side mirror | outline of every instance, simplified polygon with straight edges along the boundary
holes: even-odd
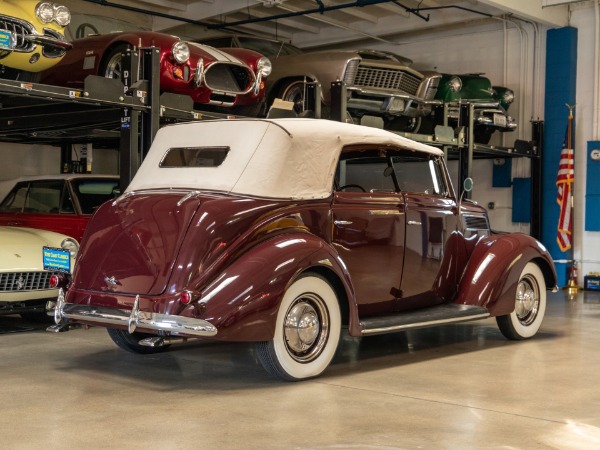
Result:
[[[385,168],[383,173],[385,177],[387,177],[391,176],[394,170],[393,167],[389,166]]]
[[[463,190],[466,192],[471,192],[473,189],[474,182],[472,178],[469,177],[465,179],[463,183]]]

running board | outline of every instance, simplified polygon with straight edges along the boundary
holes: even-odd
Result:
[[[444,304],[442,305],[406,312],[400,312],[388,315],[364,318],[360,322],[362,328],[361,335],[369,335],[382,334],[438,325],[482,319],[491,316],[486,308],[476,306],[456,304]]]

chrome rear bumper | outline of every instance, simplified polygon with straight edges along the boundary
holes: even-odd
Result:
[[[139,310],[139,294],[135,300],[132,311],[113,308],[65,303],[64,291],[60,289],[54,312],[55,325],[48,328],[48,331],[58,332],[68,325],[69,319],[78,321],[95,322],[107,327],[112,325],[127,326],[129,333],[133,333],[138,328],[166,332],[170,334],[195,336],[200,337],[208,337],[217,335],[217,330],[215,326],[205,320],[143,311]]]

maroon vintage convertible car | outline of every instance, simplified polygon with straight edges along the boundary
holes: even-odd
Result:
[[[323,120],[306,119],[246,120],[196,122],[161,128],[146,159],[124,195],[100,208],[90,222],[79,253],[73,278],[54,279],[61,288],[55,307],[55,331],[64,331],[78,324],[104,326],[115,343],[123,349],[140,353],[160,352],[170,344],[192,338],[256,342],[258,357],[269,373],[288,381],[318,376],[331,363],[343,328],[354,337],[495,316],[503,334],[510,339],[528,339],[538,331],[546,308],[546,286],[555,287],[556,275],[551,257],[541,244],[526,234],[491,234],[485,210],[471,202],[459,202],[450,182],[441,151],[382,130]]]
[[[265,79],[270,74],[271,66],[269,59],[252,50],[236,49],[227,52],[205,45],[183,42],[178,37],[156,32],[135,30],[114,32],[113,29],[123,29],[121,21],[93,20],[94,16],[89,16],[90,22],[79,23],[74,33],[69,29],[70,34],[78,37],[72,41],[73,47],[59,64],[44,73],[41,82],[46,84],[82,88],[85,78],[89,75],[98,75],[122,80],[122,53],[126,48],[155,46],[160,48],[160,83],[161,91],[190,96],[198,108],[208,105],[231,108],[236,112],[242,114],[259,108],[264,98]]]

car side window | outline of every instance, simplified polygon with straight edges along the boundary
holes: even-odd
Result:
[[[29,185],[30,184],[26,182],[22,182],[17,184],[5,198],[0,206],[0,212],[11,212],[13,213],[22,211],[25,205]]]
[[[394,182],[389,167],[389,161],[385,156],[376,150],[375,152],[352,152],[347,154],[343,154],[338,165],[336,173],[337,188],[342,191],[353,192],[396,192]]]
[[[431,158],[422,156],[408,155],[397,155],[392,157],[393,165],[401,192],[414,193],[419,193],[441,195],[447,195],[447,188],[440,162],[437,158]]]

